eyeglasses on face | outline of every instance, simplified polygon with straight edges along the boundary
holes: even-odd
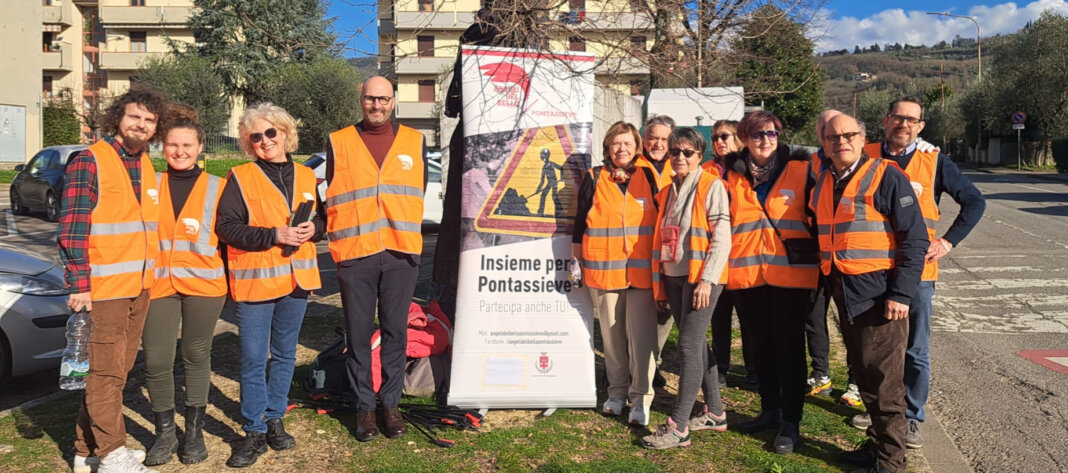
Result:
[[[750,138],[754,141],[761,141],[765,136],[770,140],[776,140],[780,136],[780,132],[776,130],[764,130],[751,133]]]
[[[720,133],[722,134],[713,135],[713,140],[716,141],[725,141],[725,142],[731,139],[734,135],[733,133]]]
[[[893,124],[897,124],[906,123],[910,126],[915,126],[922,121],[920,118],[912,117],[904,115],[896,114],[892,114],[887,116]]]
[[[698,152],[695,150],[684,150],[677,148],[672,148],[668,150],[669,155],[673,156],[677,156],[681,155],[688,159]]]
[[[827,135],[825,138],[828,141],[832,143],[837,143],[844,139],[847,142],[851,141],[862,134],[858,131],[856,132],[850,132],[838,134]]]
[[[278,134],[278,130],[272,127],[268,129],[261,133],[253,133],[248,136],[252,144],[259,143],[265,137],[272,139],[276,138]]]
[[[388,105],[392,101],[393,97],[389,96],[374,96],[364,95],[362,97],[362,101],[367,104],[370,105],[377,103],[381,105]]]

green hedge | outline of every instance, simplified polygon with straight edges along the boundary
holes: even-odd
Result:
[[[46,105],[43,109],[43,142],[45,147],[57,145],[77,144],[81,142],[81,124],[72,104],[68,102],[58,102]]]

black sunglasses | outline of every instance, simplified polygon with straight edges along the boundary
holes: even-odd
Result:
[[[250,142],[255,144],[260,142],[265,136],[270,139],[274,139],[278,134],[278,130],[275,128],[270,128],[261,133],[253,133],[249,135]]]
[[[780,134],[780,132],[776,130],[764,130],[751,133],[750,138],[754,141],[759,141],[766,137],[770,140],[777,139]]]
[[[687,159],[692,157],[698,151],[694,150],[684,150],[676,148],[672,148],[667,151],[672,156],[677,156],[681,154]]]
[[[713,140],[716,141],[727,141],[734,135],[730,133],[721,133],[723,134],[713,135]]]

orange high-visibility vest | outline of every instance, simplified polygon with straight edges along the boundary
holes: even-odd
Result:
[[[697,185],[693,206],[690,231],[689,235],[680,235],[679,238],[687,238],[683,245],[683,251],[688,252],[683,257],[689,259],[688,283],[695,284],[699,281],[704,269],[705,259],[711,247],[711,230],[707,222],[705,203],[713,185],[724,185],[718,175],[712,173],[702,172]],[[661,227],[666,208],[667,195],[672,190],[668,187],[661,190],[657,197],[659,211],[654,229],[653,238],[652,273],[654,295],[657,300],[663,300],[667,297],[664,291],[660,271],[661,243]],[[728,279],[728,268],[725,267],[716,284],[726,284]]]
[[[651,267],[653,226],[657,217],[657,211],[654,203],[655,191],[647,177],[653,173],[633,172],[625,195],[611,178],[609,171],[601,166],[588,170],[586,179],[595,179],[596,185],[592,205],[586,220],[587,228],[582,240],[582,273],[584,283],[594,288],[605,290],[615,290],[631,287],[649,290],[652,286]],[[595,173],[600,173],[599,178],[595,178]]]
[[[925,223],[930,242],[934,242],[936,238],[935,224],[940,220],[940,213],[934,198],[934,186],[938,163],[938,151],[924,152],[916,150],[912,156],[908,165],[903,171],[908,178],[917,198]],[[938,261],[934,260],[926,263],[920,279],[926,281],[936,281],[938,277]],[[865,146],[865,152],[872,157],[882,157],[882,143],[871,143]]]
[[[854,275],[894,268],[897,245],[894,231],[888,219],[874,207],[873,197],[883,178],[886,168],[895,164],[880,158],[870,158],[856,169],[854,175],[844,189],[839,202],[833,202],[834,192],[834,178],[829,170],[824,170],[817,181],[810,204],[816,210],[821,257],[821,270],[824,275],[830,275],[832,262],[843,274]]]
[[[732,290],[752,288],[764,285],[787,288],[815,289],[818,281],[819,264],[789,264],[785,247],[768,218],[772,218],[783,238],[812,239],[806,212],[807,205],[805,191],[810,165],[810,161],[789,161],[770,190],[763,207],[768,211],[766,216],[756,193],[748,179],[734,170],[728,171],[727,189],[731,197],[730,206],[732,242],[728,267],[727,288]]]
[[[123,298],[133,298],[152,286],[154,278],[153,271],[158,253],[157,227],[159,208],[159,195],[154,176],[154,168],[146,153],[141,154],[141,174],[140,203],[134,193],[130,176],[120,157],[112,145],[104,141],[99,141],[88,148],[97,162],[98,200],[90,215],[90,224],[87,253],[91,271],[91,297],[94,302]]]
[[[203,172],[199,176],[178,216],[173,215],[168,173],[157,174],[161,192],[161,208],[159,223],[159,235],[160,255],[155,270],[155,281],[151,289],[151,299],[157,299],[179,293],[185,295],[211,297],[223,296],[228,292],[222,257],[218,249],[218,239],[214,229],[217,206],[226,180]]]
[[[227,251],[228,268],[231,297],[238,302],[253,302],[270,300],[289,295],[298,287],[310,291],[321,288],[315,243],[308,240],[288,257],[282,256],[283,248],[278,244],[266,250],[249,252],[230,246]],[[248,226],[270,228],[288,226],[291,216],[301,202],[314,199],[316,188],[316,179],[313,171],[305,166],[294,165],[294,176],[292,205],[287,205],[285,197],[254,161],[232,168],[228,179],[237,181],[249,213]]]
[[[652,164],[648,158],[643,156],[636,159],[635,166],[649,168],[657,179],[656,188],[658,189],[662,189],[667,186],[670,185],[674,172],[669,162],[666,162],[661,171],[657,171],[656,167]],[[671,159],[665,156],[665,160]]]
[[[417,130],[399,124],[395,139],[380,169],[353,125],[330,134],[330,141],[333,151],[333,178],[326,191],[327,209],[327,229],[331,254],[335,262],[369,256],[385,250],[417,255],[422,253],[422,227],[424,187],[423,136]]]

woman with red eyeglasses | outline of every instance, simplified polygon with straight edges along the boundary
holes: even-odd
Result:
[[[750,328],[751,338],[742,343],[753,346],[759,375],[760,413],[753,419],[738,425],[740,432],[754,432],[777,429],[778,433],[773,442],[773,451],[782,454],[792,453],[799,441],[799,430],[806,387],[806,363],[804,339],[804,321],[810,309],[812,294],[817,285],[819,256],[807,204],[809,192],[813,184],[809,169],[809,155],[802,150],[795,152],[781,142],[782,122],[770,112],[758,111],[748,115],[739,123],[738,132],[746,147],[725,157],[726,181],[729,195],[732,240],[727,285],[740,318]]]
[[[241,409],[246,437],[235,444],[226,466],[238,468],[250,466],[268,449],[285,450],[295,447],[295,439],[284,430],[282,422],[288,403],[288,394],[293,375],[297,341],[305,312],[308,295],[321,287],[315,244],[324,234],[325,224],[316,190],[316,177],[309,167],[296,165],[289,154],[298,148],[297,121],[281,107],[265,103],[248,108],[239,121],[240,147],[255,161],[232,168],[220,201],[216,229],[220,240],[227,245],[228,277],[231,297],[234,301],[241,349],[240,368]],[[308,220],[294,221],[302,203],[310,203],[316,210]]]

